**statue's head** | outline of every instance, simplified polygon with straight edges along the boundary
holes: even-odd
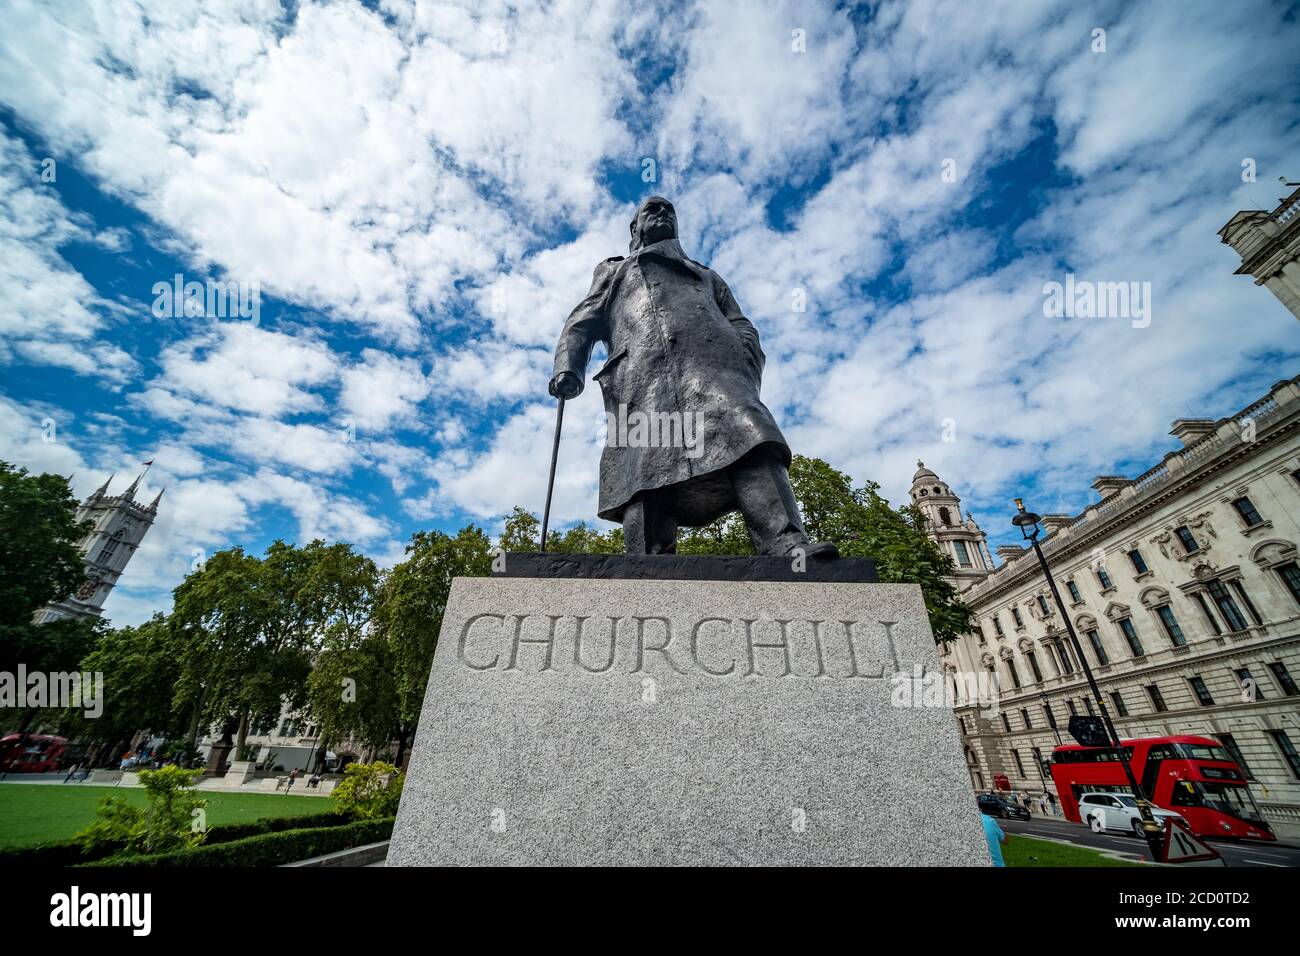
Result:
[[[651,196],[643,201],[630,225],[630,253],[640,248],[663,240],[677,237],[677,220],[674,207],[667,199],[657,196]]]

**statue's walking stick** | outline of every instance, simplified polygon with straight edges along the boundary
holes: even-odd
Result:
[[[546,499],[541,529],[541,537],[540,552],[546,552],[547,532],[559,449],[565,400],[561,395],[558,400],[557,418],[554,437]]]

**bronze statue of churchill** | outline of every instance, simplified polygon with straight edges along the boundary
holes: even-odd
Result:
[[[557,346],[550,394],[568,399],[582,392],[585,371],[595,342],[604,342],[609,358],[593,377],[601,386],[608,421],[623,421],[633,412],[695,422],[703,429],[696,445],[688,449],[679,442],[607,442],[601,458],[599,516],[622,523],[628,553],[675,553],[678,525],[700,526],[739,508],[756,551],[766,555],[786,555],[800,548],[809,557],[835,557],[834,545],[808,542],[789,479],[790,449],[759,393],[765,357],[754,325],[744,316],[726,283],[713,270],[687,257],[679,244],[675,209],[669,201],[656,195],[643,201],[630,225],[630,255],[609,258],[596,266],[590,291],[568,317]]]

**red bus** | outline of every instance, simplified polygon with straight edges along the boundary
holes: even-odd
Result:
[[[41,773],[57,771],[67,745],[67,738],[41,734],[28,734],[25,740],[17,733],[0,738],[0,771],[12,773],[28,772]]]
[[[1125,755],[1145,795],[1158,807],[1180,813],[1197,836],[1224,837],[1273,841],[1277,839],[1252,798],[1244,773],[1220,742],[1203,736],[1164,736],[1121,741]],[[1078,798],[1086,792],[1131,793],[1124,770],[1111,750],[1064,744],[1052,750],[1051,774],[1067,820],[1081,822]]]

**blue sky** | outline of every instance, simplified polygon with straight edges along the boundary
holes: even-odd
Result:
[[[1300,69],[1294,57],[1298,7],[1284,3],[872,3],[857,7],[745,2],[500,4],[191,2],[42,4],[0,0],[0,458],[75,476],[82,495],[116,472],[118,490],[151,458],[148,495],[167,485],[159,520],[106,607],[117,624],[163,609],[195,556],[237,544],[258,551],[276,537],[346,539],[389,565],[415,530],[477,523],[493,531],[513,504],[541,509],[554,407],[544,393],[556,335],[600,259],[625,252],[632,207],[651,191],[675,200],[687,253],[720,271],[759,330],[769,359],[762,391],[796,451],[821,456],[901,502],[919,457],[951,483],[996,543],[1012,540],[1007,499],[1022,494],[1040,511],[1076,513],[1093,498],[1093,475],[1141,473],[1173,447],[1170,420],[1229,415],[1296,371],[1300,324],[1246,277],[1215,232],[1239,208],[1272,208],[1300,172]],[[561,522],[593,517],[601,405],[590,388],[568,412],[555,510]],[[1071,273],[1094,282],[1151,282],[1151,322],[1047,317],[1042,287]],[[155,316],[152,287],[175,276],[258,285],[259,320]]]

